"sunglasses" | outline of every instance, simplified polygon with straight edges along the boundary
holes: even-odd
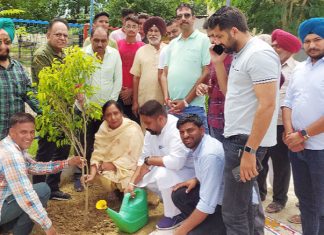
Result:
[[[176,19],[179,20],[183,18],[184,16],[185,19],[189,19],[192,15],[193,14],[187,13],[183,14],[180,14],[176,16]]]

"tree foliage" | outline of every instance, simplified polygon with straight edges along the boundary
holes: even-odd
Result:
[[[165,20],[169,20],[175,17],[176,11],[175,13],[177,7],[180,3],[185,2],[191,4],[194,8],[196,15],[205,15],[207,11],[207,6],[205,0],[197,0],[193,1],[187,0],[153,0],[155,1],[149,0],[110,0],[104,9],[111,14],[110,21],[111,25],[116,26],[121,26],[121,17],[120,13],[123,8],[130,8],[138,12],[143,12],[153,16],[159,16],[165,19]]]
[[[74,105],[77,94],[83,94],[87,97],[91,97],[97,89],[87,84],[86,81],[90,80],[92,75],[98,66],[98,62],[96,58],[86,55],[79,47],[70,47],[65,49],[66,55],[62,64],[58,60],[54,60],[51,67],[46,67],[41,70],[39,75],[40,81],[39,81],[37,98],[39,102],[42,114],[36,118],[36,123],[40,136],[48,136],[49,141],[56,141],[58,145],[71,144],[80,156],[85,156],[85,150],[80,142],[79,135],[80,131],[86,132],[86,125],[89,119],[100,119],[101,115],[101,108],[98,104],[91,102],[86,102],[82,111],[82,115],[76,114]],[[64,133],[64,139],[60,133]]]
[[[280,28],[295,34],[297,33],[297,29],[300,23],[306,19],[314,17],[323,17],[324,13],[324,0],[260,0],[256,1],[244,0],[232,0],[231,5],[239,8],[247,15],[250,28],[255,28],[259,31],[263,31],[265,33],[271,33],[275,28]],[[225,1],[212,0],[208,0],[210,5],[217,9],[222,5],[224,5]]]

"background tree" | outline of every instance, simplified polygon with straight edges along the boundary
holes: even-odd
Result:
[[[324,13],[324,0],[260,0],[256,1],[244,0],[232,0],[231,5],[240,8],[247,16],[250,29],[255,28],[259,31],[263,31],[263,33],[271,33],[274,29],[279,28],[283,29],[292,33],[296,35],[299,24],[306,19],[314,17],[323,17]],[[221,0],[207,0],[210,7],[217,9],[221,6],[225,4],[225,1]]]
[[[207,4],[205,0],[145,0],[110,0],[104,8],[106,11],[110,13],[110,24],[114,26],[121,26],[121,19],[120,13],[122,8],[130,8],[138,12],[143,12],[155,16],[159,16],[167,20],[169,20],[175,17],[175,11],[178,5],[182,2],[186,2],[192,5],[195,9],[196,15],[203,15],[207,14]]]

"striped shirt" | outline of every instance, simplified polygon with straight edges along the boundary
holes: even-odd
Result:
[[[61,170],[68,165],[68,160],[42,163],[43,162],[37,162],[30,157],[26,151],[22,151],[17,144],[16,145],[9,135],[0,142],[0,221],[1,219],[1,211],[4,201],[8,196],[13,195],[19,206],[29,215],[31,219],[37,222],[44,230],[49,229],[52,225],[52,223],[48,216],[46,211],[43,207],[28,177],[28,174],[42,174],[55,173]]]
[[[30,97],[29,92],[34,92],[34,90],[31,86],[31,82],[29,77],[27,73],[23,67],[19,62],[15,60],[10,58],[10,65],[6,68],[0,65],[0,140],[6,137],[8,133],[9,127],[9,120],[12,115],[18,112],[25,112],[25,101],[36,112],[38,112],[38,101],[34,98]]]

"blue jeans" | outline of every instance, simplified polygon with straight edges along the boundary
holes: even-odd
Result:
[[[30,218],[28,214],[23,211],[16,201],[13,194],[5,199],[1,212],[1,220],[0,224],[1,232],[5,232],[12,231],[14,235],[27,235],[31,233],[34,223]],[[32,185],[37,194],[43,206],[46,207],[47,201],[49,200],[51,191],[49,187],[46,183],[40,183]]]
[[[180,118],[186,115],[187,114],[196,114],[200,117],[204,124],[205,129],[205,133],[207,133],[208,135],[209,131],[208,126],[206,113],[204,108],[199,106],[192,106],[190,105],[184,109],[181,113],[177,114],[172,114],[175,116],[179,118]]]
[[[289,155],[292,167],[293,176],[294,182],[295,193],[300,203],[301,218],[303,234],[306,235],[320,235],[324,234],[324,150],[310,150],[306,149],[306,150],[296,153],[289,151]]]
[[[258,216],[258,208],[252,206],[252,198],[253,186],[257,186],[255,178],[245,183],[235,181],[232,171],[234,168],[240,165],[239,150],[243,150],[245,144],[248,138],[248,135],[236,135],[225,139],[223,143],[225,154],[224,183],[225,181],[224,196],[222,210],[223,219],[227,230],[227,235],[242,235],[263,234],[263,231],[257,231],[260,226],[260,220],[257,224],[254,216]],[[266,153],[267,149],[263,147],[259,147],[256,154],[257,159],[261,162]]]

